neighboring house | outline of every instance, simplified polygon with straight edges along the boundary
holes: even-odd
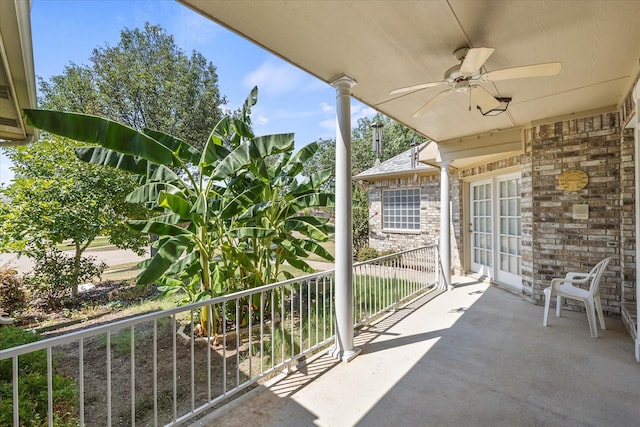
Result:
[[[402,250],[437,243],[439,237],[440,205],[440,173],[439,168],[419,162],[418,152],[433,143],[427,142],[418,147],[414,147],[355,176],[354,179],[366,182],[369,196],[369,246],[379,251]]]

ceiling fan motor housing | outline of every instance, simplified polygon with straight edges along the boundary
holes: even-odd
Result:
[[[469,81],[467,80],[462,80],[454,82],[456,83],[454,87],[456,92],[461,93],[465,93],[469,91],[470,89]]]

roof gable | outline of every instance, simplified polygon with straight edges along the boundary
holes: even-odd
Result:
[[[433,172],[438,171],[438,168],[424,164],[419,162],[417,154],[431,142],[426,142],[417,147],[413,147],[377,165],[362,172],[353,178],[363,179],[386,176],[403,175],[410,173],[427,172]]]

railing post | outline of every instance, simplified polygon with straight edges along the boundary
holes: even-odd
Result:
[[[331,83],[336,89],[336,172],[335,201],[335,267],[336,339],[335,346],[330,350],[333,356],[344,361],[349,361],[357,355],[360,350],[354,347],[353,306],[353,276],[352,272],[353,260],[352,203],[351,145],[350,96],[352,87],[356,84],[355,80],[345,75],[341,75]]]

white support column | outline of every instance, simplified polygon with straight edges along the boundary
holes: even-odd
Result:
[[[440,164],[441,171],[440,186],[441,191],[440,198],[440,209],[441,213],[440,230],[440,253],[442,269],[442,275],[445,281],[444,285],[451,289],[451,265],[450,256],[451,252],[450,235],[450,190],[449,169],[450,161],[444,159]]]
[[[351,88],[358,82],[343,74],[331,83],[336,89],[336,160],[335,193],[335,299],[336,321],[336,343],[329,352],[335,357],[344,361],[351,361],[361,350],[354,347],[353,279],[352,275],[353,265],[352,198],[351,151],[351,129],[350,110]]]

